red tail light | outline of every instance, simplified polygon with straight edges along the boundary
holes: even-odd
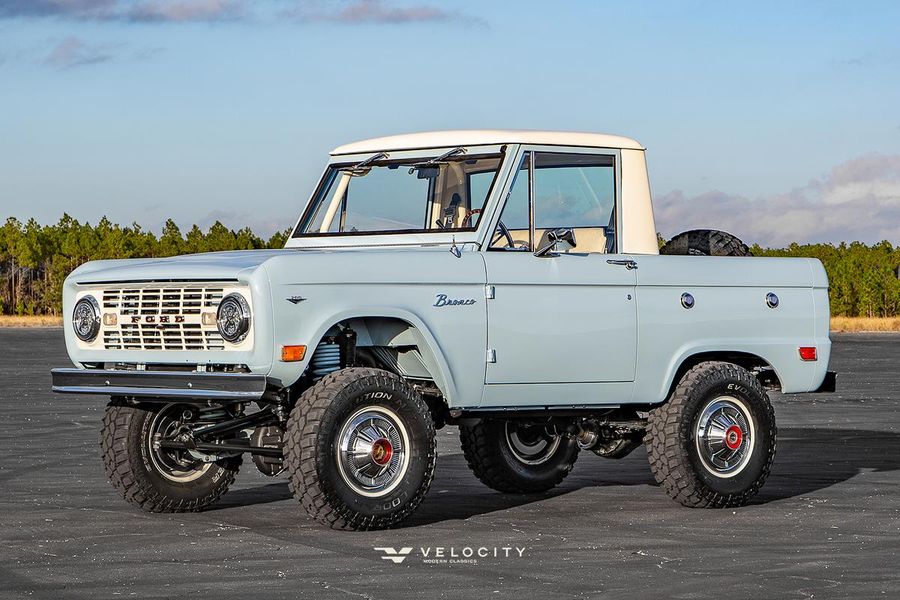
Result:
[[[801,360],[806,361],[817,361],[817,347],[799,347],[799,353]]]

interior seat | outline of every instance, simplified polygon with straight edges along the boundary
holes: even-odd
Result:
[[[567,253],[607,253],[607,240],[604,227],[587,227],[583,228],[573,228],[577,246],[563,251]],[[510,233],[517,247],[527,243],[529,238],[529,231],[525,229],[511,229]],[[553,229],[536,229],[535,234],[537,241],[537,248],[541,247],[548,242],[548,233]],[[505,236],[499,235],[491,248],[505,248],[507,241]]]

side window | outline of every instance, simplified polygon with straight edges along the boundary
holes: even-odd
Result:
[[[548,153],[535,153],[534,186],[534,215],[535,237],[540,240],[539,246],[543,244],[548,231],[559,228],[569,228],[575,231],[577,246],[574,252],[592,252],[601,253],[614,251],[615,203],[615,179],[614,160],[613,156],[582,154]]]
[[[614,156],[570,153],[526,152],[501,215],[501,221],[510,233],[516,249],[529,248],[533,250],[545,246],[549,232],[559,228],[573,229],[577,245],[571,252],[580,253],[615,253],[615,163]],[[529,189],[529,160],[534,159],[532,188],[534,220],[534,248],[530,248]],[[491,244],[491,249],[510,249],[509,240],[499,225]]]

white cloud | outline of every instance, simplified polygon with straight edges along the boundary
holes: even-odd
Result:
[[[280,1],[244,0],[0,0],[0,18],[51,18],[98,22],[115,21],[139,23],[171,23],[239,21],[253,21],[271,14],[275,7],[286,7],[279,11],[282,16],[305,22],[327,22],[343,24],[387,24],[391,25],[423,23],[458,22],[484,25],[484,21],[435,4],[405,3],[399,4],[385,0],[352,0],[341,2],[334,0],[284,0]]]
[[[697,228],[711,228],[729,231],[747,242],[776,247],[792,243],[858,241],[870,243],[886,240],[900,244],[900,155],[870,155],[845,162],[835,167],[826,175],[785,193],[754,199],[718,191],[714,191],[689,198],[677,190],[655,197],[654,204],[658,230],[667,238],[681,231]]]
[[[45,65],[65,69],[110,61],[113,57],[111,52],[112,48],[108,45],[96,45],[88,44],[74,36],[69,36],[55,45],[43,61]]]
[[[130,21],[143,22],[168,22],[172,23],[189,22],[210,22],[232,20],[238,19],[244,15],[244,3],[231,0],[193,0],[171,1],[149,0],[138,3],[125,13],[125,18]]]
[[[19,57],[27,59],[35,58],[45,66],[62,70],[108,62],[115,60],[127,60],[140,61],[149,59],[163,51],[161,47],[132,47],[127,44],[117,43],[89,43],[76,36],[68,36],[61,40],[50,40],[52,46],[49,50],[38,54],[31,52],[21,52]],[[4,57],[0,56],[0,64]]]
[[[0,18],[58,18],[88,21],[178,22],[208,22],[234,19],[243,13],[243,0],[0,0]]]
[[[455,11],[428,4],[419,4],[398,6],[390,5],[382,0],[354,0],[343,5],[332,2],[305,2],[294,8],[284,12],[285,16],[308,22],[322,21],[343,24],[388,24],[395,25],[421,23],[456,22],[484,25],[482,21]],[[323,4],[328,7],[323,10]]]

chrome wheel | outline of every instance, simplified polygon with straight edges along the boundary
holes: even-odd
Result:
[[[339,432],[337,448],[337,463],[342,478],[354,491],[365,496],[376,497],[388,494],[402,481],[409,464],[409,435],[400,418],[391,410],[381,406],[369,406],[358,410],[346,419]]]
[[[725,478],[737,475],[747,464],[751,457],[755,442],[755,426],[751,415],[746,405],[735,397],[723,396],[714,399],[707,404],[700,413],[694,432],[697,450],[703,466],[714,475]]]
[[[556,452],[560,444],[560,436],[548,433],[544,427],[536,426],[519,426],[513,423],[505,422],[505,437],[509,448],[514,457],[521,462],[528,465],[537,465],[548,461]]]
[[[165,478],[175,482],[184,483],[193,481],[205,474],[213,463],[203,461],[191,456],[187,451],[161,448],[160,441],[164,439],[176,439],[184,426],[180,420],[184,407],[170,403],[157,412],[150,423],[147,437],[150,462],[157,472]]]

